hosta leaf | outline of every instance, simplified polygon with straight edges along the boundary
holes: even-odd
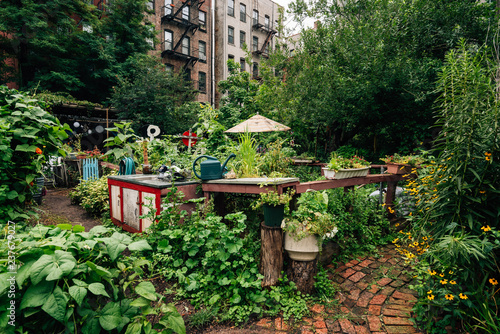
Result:
[[[157,300],[156,291],[154,285],[150,282],[142,282],[137,285],[135,289],[136,293],[145,298],[149,300],[155,301]]]
[[[83,301],[83,300],[87,294],[87,289],[83,287],[78,286],[74,285],[76,286],[71,286],[69,289],[69,293],[72,298],[77,302],[80,307]]]
[[[110,331],[116,328],[120,325],[121,321],[121,315],[119,303],[111,302],[104,306],[101,312],[101,316],[99,318],[99,322],[102,328],[108,331]]]
[[[130,243],[128,247],[130,251],[137,251],[152,250],[151,246],[149,244],[146,240],[140,240],[138,241]]]
[[[43,303],[42,309],[48,314],[58,321],[63,323],[65,316],[66,312],[66,308],[68,300],[61,288],[57,285],[53,292],[48,298],[44,304]]]
[[[51,280],[55,280],[59,279],[64,276],[69,274],[76,264],[76,259],[69,252],[58,250],[56,250],[54,254],[47,254],[43,255],[31,266],[30,271],[30,277],[33,284],[37,284],[44,279]]]
[[[95,295],[101,295],[105,296],[110,297],[106,291],[104,285],[101,283],[91,283],[90,285],[89,283],[88,289]]]
[[[21,302],[20,306],[20,310],[30,307],[38,307],[44,304],[45,302],[51,294],[54,286],[54,282],[50,282],[44,281],[37,285],[31,285],[26,291]]]

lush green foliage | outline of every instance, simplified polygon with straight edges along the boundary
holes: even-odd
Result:
[[[322,19],[317,29],[303,30],[301,39],[294,48],[293,58],[283,63],[286,67],[286,84],[279,86],[280,107],[286,116],[285,123],[293,129],[298,144],[306,151],[317,157],[328,157],[329,153],[346,144],[371,151],[369,155],[362,154],[370,159],[394,152],[409,153],[422,142],[427,142],[431,139],[432,105],[435,99],[435,81],[437,72],[443,62],[445,52],[455,47],[461,37],[480,44],[486,40],[489,22],[494,22],[494,2],[481,3],[473,1],[421,0],[413,1],[361,0],[333,1],[317,0],[309,2],[298,0],[291,7],[300,23],[309,15]],[[284,54],[288,57],[288,50],[282,47]]]
[[[353,169],[369,167],[370,163],[361,157],[355,156],[349,158],[345,158],[341,156],[334,154],[328,163],[327,168],[331,170],[338,171],[341,169]]]
[[[162,296],[157,294],[152,283],[148,281],[138,282],[144,273],[143,268],[151,264],[141,256],[141,251],[151,250],[150,245],[144,240],[134,241],[128,234],[116,232],[112,229],[100,226],[84,233],[82,226],[61,225],[55,228],[38,225],[32,228],[9,223],[5,228],[6,233],[0,244],[0,253],[3,259],[9,259],[9,266],[0,266],[0,311],[2,316],[0,326],[5,333],[13,333],[15,329],[23,332],[54,333],[63,331],[93,334],[114,331],[118,333],[151,333],[152,325],[145,317],[149,315],[159,315],[161,319],[155,328],[164,329],[166,333],[185,333],[183,320],[173,305],[161,303]],[[18,302],[14,319],[9,319],[11,301]],[[127,249],[131,252],[131,256],[120,256]],[[7,322],[15,319],[15,327]],[[15,281],[8,281],[11,276],[15,276]]]
[[[391,239],[388,220],[385,216],[384,209],[380,206],[376,200],[368,196],[374,189],[369,187],[367,188],[361,188],[354,191],[344,192],[343,189],[332,189],[328,191],[329,200],[328,203],[328,211],[334,218],[338,231],[333,240],[339,244],[342,257],[347,257],[366,252],[373,252],[378,245],[382,245],[386,243]]]
[[[495,333],[499,326],[496,295],[492,291],[500,278],[498,265],[499,245],[498,233],[500,212],[500,168],[499,164],[500,146],[500,116],[496,84],[497,67],[492,64],[487,49],[478,50],[463,43],[460,48],[449,53],[439,79],[439,104],[438,115],[441,132],[435,152],[437,157],[430,165],[419,172],[419,179],[408,184],[409,194],[415,198],[415,210],[413,214],[413,232],[409,237],[418,242],[424,237],[430,244],[427,250],[421,254],[415,251],[406,253],[409,260],[420,255],[418,264],[420,268],[419,283],[416,288],[419,292],[418,319],[423,321],[436,315],[444,318],[441,323],[425,322],[425,328],[438,333],[440,328],[448,324],[456,325],[460,321],[465,321],[470,327]],[[436,273],[440,275],[441,281],[436,277]]]
[[[18,69],[2,67],[9,72],[22,89],[34,88],[54,92],[67,92],[80,99],[96,102],[103,102],[110,96],[112,87],[117,83],[116,75],[129,71],[125,62],[128,57],[136,53],[146,54],[151,48],[147,41],[155,38],[154,29],[147,20],[147,0],[117,0],[109,2],[99,9],[85,1],[77,0],[51,0],[40,3],[30,3],[8,0],[3,2],[0,11],[0,47],[2,58],[0,64],[4,65],[3,59],[12,57],[18,61]]]
[[[133,121],[133,128],[136,133],[140,133],[140,130],[150,124],[159,126],[163,133],[169,135],[178,134],[188,130],[191,125],[196,122],[196,113],[200,110],[199,103],[187,103],[193,101],[195,93],[190,82],[186,80],[183,73],[176,74],[166,71],[160,59],[155,56],[137,55],[128,59],[125,64],[130,71],[119,78],[119,83],[114,89],[111,99],[112,106],[117,109],[121,118]]]
[[[321,238],[332,237],[338,232],[338,228],[333,216],[328,213],[328,204],[329,198],[326,191],[309,191],[302,194],[297,201],[298,209],[290,213],[290,217],[285,218],[282,224],[283,230],[291,234],[295,239],[299,240],[310,235],[316,235]]]
[[[13,220],[17,221],[26,219],[25,211],[25,204],[31,201],[35,178],[41,176],[44,162],[48,161],[49,155],[57,155],[61,153],[59,147],[67,136],[65,130],[69,129],[66,124],[63,128],[58,120],[43,109],[37,100],[31,98],[15,90],[9,90],[4,86],[0,86],[0,150],[2,154],[0,161],[0,221]]]
[[[73,204],[78,204],[84,208],[88,213],[96,217],[100,217],[101,215],[109,210],[109,192],[107,180],[107,176],[101,176],[99,179],[83,180],[68,194]]]
[[[255,232],[250,232],[246,229],[245,216],[240,213],[225,216],[226,222],[222,222],[222,217],[209,214],[205,216],[195,212],[190,216],[185,216],[183,224],[178,224],[180,214],[176,207],[179,203],[179,198],[170,198],[170,210],[163,210],[158,219],[158,223],[147,236],[150,243],[156,246],[153,258],[156,269],[165,279],[177,282],[178,288],[176,292],[179,297],[189,297],[195,306],[200,307],[204,305],[215,309],[227,319],[242,322],[246,321],[251,313],[263,313],[262,305],[265,300],[265,291],[261,290],[260,284],[261,277],[255,257],[259,252],[259,245],[254,242]]]

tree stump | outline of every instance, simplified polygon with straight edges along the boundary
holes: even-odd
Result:
[[[283,266],[283,232],[281,227],[270,227],[261,222],[261,253],[260,272],[264,277],[262,281],[262,287],[268,287],[277,285]]]
[[[296,285],[298,290],[303,293],[307,294],[311,294],[313,291],[315,282],[314,277],[317,272],[317,259],[310,261],[296,261],[289,258],[289,266],[287,270],[287,275],[290,281],[293,281]]]

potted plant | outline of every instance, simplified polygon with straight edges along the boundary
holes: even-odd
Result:
[[[310,191],[302,194],[298,201],[298,209],[292,212],[291,215],[283,220],[282,227],[285,232],[284,247],[292,260],[301,261],[311,261],[316,258],[320,250],[322,239],[326,237],[333,237],[338,231],[334,217],[328,213],[328,196],[326,192]]]
[[[342,157],[335,154],[331,159],[327,166],[323,168],[324,174],[327,179],[341,179],[353,177],[363,177],[367,175],[369,171],[370,167],[370,163],[364,159],[360,157],[356,156],[349,158]]]
[[[380,159],[385,162],[387,166],[387,171],[392,174],[409,174],[425,160],[421,157],[416,155],[400,155],[396,153],[387,157]]]
[[[285,211],[288,212],[289,210],[289,203],[295,193],[295,190],[290,190],[281,194],[274,190],[269,191],[261,193],[259,198],[253,205],[253,209],[256,209],[262,206],[264,214],[264,224],[269,227],[280,227],[282,223],[284,217]]]

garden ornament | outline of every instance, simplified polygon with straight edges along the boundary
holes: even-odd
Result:
[[[205,155],[199,156],[193,163],[193,172],[199,179],[204,180],[210,180],[219,179],[223,178],[223,176],[227,171],[226,165],[230,159],[236,157],[235,153],[231,153],[222,166],[220,162],[214,157],[209,156]],[[196,172],[195,166],[197,161],[202,158],[206,158],[207,160],[200,162],[200,171],[201,175]]]

